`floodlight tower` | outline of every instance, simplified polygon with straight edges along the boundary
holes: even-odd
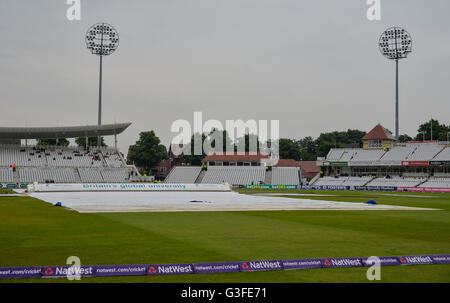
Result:
[[[391,27],[384,31],[380,37],[379,42],[379,48],[382,54],[387,58],[391,60],[395,60],[396,64],[396,94],[395,117],[395,135],[397,141],[399,137],[399,109],[398,76],[398,63],[400,59],[406,58],[408,54],[412,52],[412,40],[410,35],[407,31],[402,28],[398,27]]]
[[[85,39],[88,50],[90,50],[92,54],[98,55],[100,59],[99,76],[99,93],[98,116],[98,125],[101,126],[102,99],[102,57],[112,54],[117,48],[119,43],[119,36],[117,31],[110,25],[106,23],[101,22],[94,25],[90,27],[86,33]],[[97,138],[97,147],[100,148],[101,146],[101,138],[99,135]]]

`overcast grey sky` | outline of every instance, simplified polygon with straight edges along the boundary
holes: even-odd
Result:
[[[166,146],[174,135],[170,131],[171,123],[178,118],[193,121],[193,111],[202,111],[205,119],[220,119],[224,124],[226,119],[279,119],[280,136],[289,138],[316,137],[322,132],[355,128],[368,131],[379,122],[394,132],[394,80],[395,64],[380,55],[377,44],[379,36],[388,26],[402,26],[413,36],[413,53],[400,63],[400,133],[416,134],[419,123],[433,117],[449,125],[450,121],[450,0],[381,0],[381,21],[368,21],[366,17],[366,0],[150,0],[143,1],[81,0],[81,21],[67,21],[66,16],[67,5],[65,0],[0,0],[0,56],[1,126],[52,126],[97,124],[98,58],[87,51],[84,39],[85,32],[93,24],[101,21],[111,23],[119,31],[120,43],[118,50],[104,60],[103,123],[134,122],[119,138],[119,147],[124,153],[137,139],[140,131],[154,130]]]

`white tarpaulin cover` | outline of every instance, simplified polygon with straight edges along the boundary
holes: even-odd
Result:
[[[53,204],[57,202],[61,202],[63,206],[82,212],[119,212],[160,211],[219,211],[242,210],[310,210],[320,209],[331,210],[358,210],[417,209],[424,210],[424,208],[415,208],[385,205],[370,205],[362,203],[339,202],[305,199],[256,196],[231,192],[156,192],[37,192],[29,195]]]

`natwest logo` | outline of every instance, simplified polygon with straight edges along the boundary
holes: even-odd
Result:
[[[189,274],[194,272],[193,268],[191,264],[168,264],[166,265],[150,265],[149,268],[148,273],[151,274]]]
[[[50,267],[46,268],[46,270],[44,271],[44,275],[53,275],[54,273],[53,269]]]
[[[431,257],[429,256],[403,256],[405,257],[400,257],[400,261],[404,264],[433,264],[433,261]]]
[[[240,267],[244,270],[272,270],[283,269],[283,268],[280,261],[278,260],[270,260],[266,261],[253,261],[243,262]]]
[[[326,259],[323,261],[323,265],[329,267],[354,267],[363,266],[360,259],[358,258],[336,258],[334,259]]]

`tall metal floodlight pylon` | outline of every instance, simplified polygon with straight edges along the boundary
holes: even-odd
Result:
[[[102,57],[112,54],[117,48],[119,44],[119,36],[117,31],[110,25],[106,23],[101,22],[94,25],[90,27],[86,33],[85,39],[88,50],[90,50],[92,54],[98,55],[100,59],[99,84],[99,93],[98,116],[98,125],[101,126],[102,99]],[[101,138],[99,135],[97,138],[97,147],[100,148],[101,146]]]
[[[398,141],[399,135],[399,96],[398,73],[398,63],[400,59],[406,58],[408,54],[412,52],[412,40],[410,34],[405,30],[399,27],[391,27],[384,31],[381,36],[379,40],[379,48],[382,54],[387,58],[391,60],[395,60],[396,64],[396,92],[395,115],[395,136]]]

